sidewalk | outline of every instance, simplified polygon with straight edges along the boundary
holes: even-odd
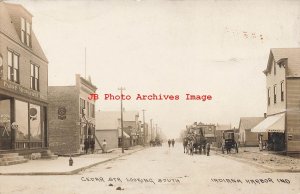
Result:
[[[239,153],[237,154],[234,153],[230,154],[222,154],[220,150],[216,149],[216,154],[220,155],[221,156],[231,158],[239,161],[242,162],[248,163],[268,170],[274,172],[300,172],[300,159],[282,155],[275,154],[271,152],[265,151],[259,151],[259,147],[240,147],[239,149]]]
[[[55,160],[30,160],[26,163],[8,166],[0,166],[0,175],[72,175],[77,173],[88,168],[90,168],[99,164],[107,162],[123,156],[125,156],[144,149],[144,147],[140,146],[136,146],[129,149],[130,150],[125,150],[123,155],[121,152],[121,148],[114,149],[111,153],[103,154],[102,153],[94,154],[83,155],[75,157],[72,157],[73,161],[73,166],[69,166],[69,157],[59,157]]]

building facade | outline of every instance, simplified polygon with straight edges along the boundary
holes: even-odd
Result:
[[[90,98],[90,94],[94,94],[97,89],[90,81],[85,79],[78,74],[76,76],[76,85],[72,86],[49,86],[49,92],[48,96],[49,104],[49,112],[48,116],[49,122],[49,148],[55,153],[61,155],[77,153],[84,153],[84,142],[86,138],[88,142],[94,141],[95,129],[95,100]]]
[[[259,142],[257,133],[251,132],[251,128],[252,128],[265,119],[264,117],[242,117],[240,118],[239,127],[239,141],[241,146],[258,146],[258,142]],[[267,140],[268,136],[267,133],[262,133],[263,140]]]
[[[32,29],[33,21],[32,16],[22,5],[6,3],[1,1],[0,4],[0,152],[16,152],[25,154],[28,153],[39,152],[48,148],[48,125],[47,116],[48,102],[47,98],[48,88],[48,61]]]
[[[300,48],[279,48],[277,49],[271,49],[266,70],[263,72],[266,76],[267,104],[267,118],[252,129],[253,132],[268,132],[268,145],[269,149],[277,151],[284,151],[288,153],[300,153]]]

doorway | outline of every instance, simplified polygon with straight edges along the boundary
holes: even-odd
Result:
[[[10,98],[6,96],[0,95],[0,150],[8,150],[12,148],[12,142],[11,123],[11,98]]]

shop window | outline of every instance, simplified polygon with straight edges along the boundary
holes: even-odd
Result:
[[[40,106],[34,105],[35,104],[30,104],[29,111],[30,129],[30,141],[41,141],[42,137],[41,136],[42,132],[41,119],[41,111]]]
[[[19,83],[19,55],[18,55],[15,53],[11,51],[8,51],[8,80],[18,83]]]
[[[15,119],[18,126],[16,134],[16,140],[19,141],[27,141],[29,140],[28,127],[28,103],[17,100],[15,102]]]
[[[31,80],[31,89],[39,91],[39,67],[33,64],[31,64],[31,78],[30,76]]]

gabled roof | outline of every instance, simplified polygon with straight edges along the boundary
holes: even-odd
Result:
[[[218,124],[217,123],[216,128],[217,131],[221,131],[230,130],[231,129],[231,125],[230,124],[226,125],[228,124]]]
[[[291,77],[300,77],[300,48],[272,48],[270,51],[269,58],[266,70],[263,72],[266,73],[270,72],[271,68],[272,68],[273,60],[275,60],[275,61],[278,66],[278,62],[282,60],[287,59],[287,72],[286,76]]]
[[[13,22],[8,9],[7,6],[15,6],[20,9],[26,10],[27,13],[29,13],[23,6],[14,4],[5,3],[0,1],[0,32],[8,37],[24,48],[33,53],[46,62],[48,62],[48,61],[36,37],[33,31],[31,31],[31,40],[32,48],[28,48],[25,44],[21,42],[20,36],[17,32],[16,28]]]
[[[241,129],[242,128],[246,130],[249,129],[251,129],[252,128],[265,119],[264,117],[242,117],[240,118],[239,129]]]
[[[107,129],[117,129],[120,127],[119,120],[121,117],[121,112],[119,111],[96,111],[95,119],[96,123],[96,130]],[[140,114],[137,112],[139,111],[124,111],[123,114],[123,121],[135,121],[135,116]]]

